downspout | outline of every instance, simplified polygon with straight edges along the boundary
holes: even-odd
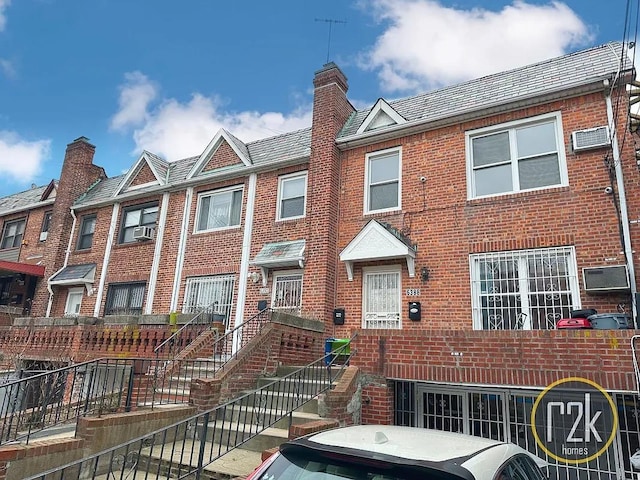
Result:
[[[113,245],[113,241],[115,233],[120,204],[116,202],[113,206],[112,215],[110,223],[103,261],[98,289],[96,295],[96,302],[94,308],[94,317],[99,317],[101,304],[101,300],[103,296],[104,289],[110,257]]]
[[[168,210],[169,198],[170,196],[168,192],[164,192],[162,200],[161,213],[156,234],[154,254],[150,275],[149,284],[145,306],[145,314],[152,314],[154,297],[161,257],[163,240]]]
[[[246,300],[250,253],[252,238],[253,223],[255,211],[255,206],[257,179],[257,174],[253,173],[249,175],[249,181],[245,217],[245,229],[244,227],[239,275],[239,279],[235,318],[235,328],[243,323]],[[235,354],[238,348],[238,338],[234,335],[232,350]]]
[[[67,248],[65,254],[65,258],[62,267],[52,274],[47,281],[47,289],[49,293],[49,298],[46,313],[46,318],[49,318],[52,306],[54,293],[52,287],[49,282],[51,278],[52,278],[64,269],[67,265],[71,250],[71,246],[76,224],[77,220],[74,209],[71,207],[70,212],[73,220],[68,242]]]
[[[184,263],[188,230],[190,212],[193,199],[193,187],[187,187],[185,194],[185,201],[179,242],[175,268],[172,294],[170,308],[170,312],[176,312],[178,307],[178,302],[180,286],[182,275],[182,270]]]
[[[615,120],[613,113],[610,91],[606,91],[605,98],[609,128],[611,133],[612,151],[615,168],[619,202],[624,245],[625,262],[628,268],[630,285],[632,298],[636,290],[635,272],[632,249],[625,187],[618,143],[617,138],[617,132]],[[631,301],[634,327],[639,328],[636,324],[637,312],[637,306],[633,300]],[[605,87],[609,87],[609,81],[605,80]]]

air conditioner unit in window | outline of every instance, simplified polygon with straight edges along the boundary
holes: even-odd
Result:
[[[140,241],[151,240],[153,237],[154,229],[150,227],[144,226],[138,226],[133,231],[133,239]]]
[[[608,126],[602,126],[594,128],[576,131],[572,132],[572,146],[574,151],[582,151],[604,147],[610,145],[610,139]]]
[[[46,240],[48,236],[48,232],[46,231],[42,232],[41,232],[39,237],[39,241],[41,241],[41,242]]]
[[[583,279],[585,291],[590,292],[601,292],[625,290],[630,290],[628,273],[626,265],[618,265],[614,266],[583,268]]]

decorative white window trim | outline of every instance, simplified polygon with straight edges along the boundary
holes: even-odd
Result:
[[[303,218],[306,216],[308,185],[308,172],[304,171],[280,176],[278,180],[277,206],[276,211],[276,221],[285,221]],[[297,180],[302,178],[304,182],[303,205],[302,214],[285,217],[282,216],[282,202],[287,199],[283,198],[284,186],[287,182]]]
[[[239,228],[242,223],[242,210],[244,198],[244,185],[237,185],[219,189],[202,192],[199,193],[197,199],[197,203],[194,221],[193,232],[194,234],[198,234]],[[213,197],[231,192],[232,194],[237,191],[241,192],[240,199],[240,213],[238,223],[236,224],[213,228],[201,229],[197,228],[200,222],[200,217],[203,199],[207,197]]]
[[[369,214],[391,212],[397,211],[401,210],[402,206],[402,147],[396,147],[369,153],[365,157],[364,199],[363,210],[365,215]],[[375,209],[369,209],[371,192],[371,183],[370,178],[371,170],[370,166],[372,160],[393,155],[397,153],[397,181],[397,205],[385,208]],[[394,182],[386,182],[390,183]]]
[[[367,329],[402,329],[402,269],[400,265],[390,265],[392,266],[363,267],[362,300],[362,328]],[[373,277],[380,276],[387,276],[391,275],[396,276],[397,290],[395,297],[396,307],[395,311],[388,307],[389,303],[394,301],[393,296],[378,302],[379,309],[387,305],[386,311],[378,310],[369,312],[368,303],[370,293],[369,288],[371,282],[377,280]],[[379,280],[393,280],[390,278],[384,279]]]
[[[564,140],[564,133],[560,111],[546,114],[535,116],[469,131],[465,133],[467,177],[467,199],[471,199],[513,194],[524,191],[544,190],[568,186],[568,176]],[[530,156],[530,158],[538,158],[548,154],[553,154],[557,155],[559,174],[559,183],[530,188],[521,188],[520,185],[518,160],[528,157],[526,155],[520,158],[517,154],[517,148],[516,131],[525,127],[530,127],[553,122],[557,150],[546,153],[537,153]],[[501,133],[508,133],[510,158],[491,165],[484,165],[480,168],[474,168],[473,161],[473,140]],[[489,168],[501,165],[505,166],[510,165],[511,179],[512,183],[511,189],[494,193],[476,194],[476,177],[475,172],[480,171],[484,168]]]

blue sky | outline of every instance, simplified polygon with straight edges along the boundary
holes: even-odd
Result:
[[[114,177],[128,170],[144,148],[171,161],[200,154],[219,128],[225,127],[244,142],[310,126],[313,74],[327,61],[329,24],[317,19],[333,19],[345,22],[333,24],[329,56],[345,71],[350,83],[349,97],[358,108],[373,104],[380,96],[390,100],[624,38],[626,0],[507,1],[349,0],[237,0],[224,2],[209,0],[173,0],[0,0],[0,197],[57,179],[68,142],[85,135],[97,147],[94,161]]]

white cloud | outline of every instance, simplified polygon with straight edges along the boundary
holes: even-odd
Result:
[[[6,25],[6,16],[5,11],[9,6],[11,2],[11,0],[0,0],[0,31],[3,31]]]
[[[532,63],[563,54],[571,47],[584,45],[591,40],[590,32],[582,20],[564,3],[554,1],[544,5],[536,5],[517,0],[499,11],[492,11],[480,8],[465,10],[444,6],[439,2],[431,0],[371,0],[364,5],[370,6],[377,21],[386,24],[386,29],[372,48],[361,57],[361,67],[378,71],[382,88],[388,91],[417,90],[443,86]]]
[[[35,178],[40,171],[43,162],[49,157],[51,140],[47,140],[27,141],[20,138],[16,133],[7,131],[0,131],[0,176],[14,180],[21,184],[29,183]]]
[[[14,78],[18,75],[12,63],[8,60],[1,58],[0,59],[0,73],[4,74],[6,77],[10,78]]]
[[[111,119],[110,128],[113,130],[125,130],[129,127],[138,125],[144,122],[148,118],[147,110],[149,103],[155,99],[158,93],[157,87],[144,75],[140,71],[130,72],[125,74],[125,83],[120,86],[119,106],[119,110],[115,116]]]
[[[199,93],[194,93],[188,102],[181,102],[173,98],[156,101],[157,91],[150,80],[139,72],[125,75],[126,82],[120,89],[119,109],[112,119],[111,126],[121,131],[131,131],[136,145],[136,153],[144,149],[160,155],[169,160],[176,160],[200,154],[219,129],[224,128],[241,140],[246,142],[307,127],[311,124],[311,105],[305,106],[287,114],[276,112],[261,113],[256,111],[230,112],[223,109],[223,104],[217,97],[208,97]]]

